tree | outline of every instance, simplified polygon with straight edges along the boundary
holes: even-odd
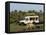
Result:
[[[33,11],[29,10],[27,11],[30,13]]]
[[[31,11],[35,13],[35,10],[33,10]]]
[[[19,10],[19,14],[20,13],[23,11]]]
[[[17,12],[17,10],[16,10],[13,12]]]
[[[40,13],[42,13],[42,10],[40,10]]]

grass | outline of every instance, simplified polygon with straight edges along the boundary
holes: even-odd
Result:
[[[27,30],[25,29],[27,29],[28,32],[29,29],[25,28],[27,27],[26,26],[15,24],[17,23],[14,23],[10,24],[10,32],[19,32],[23,31],[22,32]],[[34,26],[37,26],[31,30],[37,30],[35,29],[42,30],[43,30],[43,26],[45,26],[43,24],[39,24],[39,26],[38,24]],[[41,28],[36,27],[38,26]]]
[[[14,32],[21,31],[27,28],[24,28],[27,26],[21,26],[17,24],[13,23],[11,24],[10,25],[10,32]]]

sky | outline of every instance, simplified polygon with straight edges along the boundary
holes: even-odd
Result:
[[[41,9],[43,12],[43,5],[39,5],[33,4],[26,4],[14,3],[10,3],[10,12],[16,10],[20,11],[19,10],[25,11],[32,10],[40,11]]]

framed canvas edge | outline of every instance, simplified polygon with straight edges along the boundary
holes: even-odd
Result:
[[[8,26],[10,28],[10,25],[8,25],[8,12],[10,14],[10,3],[22,3],[22,4],[40,4],[40,5],[44,5],[44,16],[45,16],[45,3],[32,3],[32,2],[17,2],[17,1],[7,1],[7,2],[5,2],[5,33],[28,33],[28,32],[10,32],[10,30],[8,29]],[[33,31],[33,32],[42,32],[42,31]],[[45,22],[44,22],[44,26],[45,26]],[[44,27],[44,29],[46,28]],[[45,32],[45,30],[43,32]],[[46,18],[44,17],[44,18]],[[9,21],[11,21],[9,20]],[[45,19],[44,19],[45,20]],[[8,30],[9,30],[9,31]],[[30,31],[29,31],[30,32]]]

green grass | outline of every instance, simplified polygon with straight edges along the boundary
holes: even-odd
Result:
[[[17,24],[13,23],[11,24],[10,25],[10,32],[13,32],[22,31],[27,28],[25,27],[27,26],[22,26],[21,24],[21,26]]]
[[[26,29],[26,26],[19,25],[15,23],[11,23],[13,24],[10,24],[10,32],[18,32],[23,31],[21,32],[26,31],[27,27]],[[40,25],[36,25],[36,27],[39,26],[41,27],[37,30],[43,30],[43,26],[45,25],[41,24],[38,24]],[[38,28],[35,28],[31,30],[36,30]]]

